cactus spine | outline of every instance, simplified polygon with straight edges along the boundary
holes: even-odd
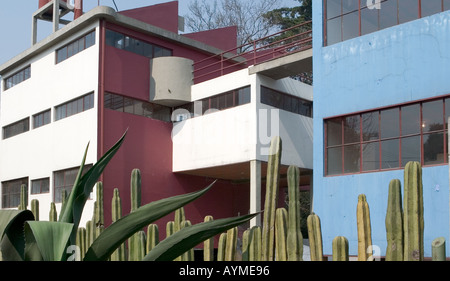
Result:
[[[266,182],[266,191],[264,213],[262,239],[262,261],[272,261],[274,257],[274,243],[275,235],[274,231],[276,206],[278,197],[279,173],[279,169],[281,157],[282,142],[280,137],[274,137],[271,142],[269,152],[267,173]]]
[[[348,241],[346,237],[342,236],[338,236],[333,239],[332,244],[332,260],[335,261],[349,261],[349,250]]]
[[[321,230],[320,220],[319,216],[314,213],[313,213],[308,216],[307,221],[308,234],[310,245],[310,253],[311,261],[322,261],[323,257],[323,246]]]
[[[388,203],[385,222],[386,228],[386,236],[387,240],[386,257],[385,256],[386,261],[403,261],[403,215],[402,206],[401,189],[401,185],[400,180],[396,179],[390,180],[389,186]]]
[[[371,229],[370,218],[370,213],[369,206],[367,202],[366,197],[363,193],[358,196],[357,211],[357,222],[358,244],[358,261],[366,261],[373,256],[370,252],[372,248]]]
[[[214,237],[211,238],[206,240],[204,242],[203,261],[213,261],[214,259]],[[204,218],[204,222],[212,221],[213,219],[213,217],[209,215]]]
[[[287,261],[287,249],[286,245],[287,227],[287,215],[288,217],[287,210],[284,208],[277,208],[276,212],[275,231],[275,239],[276,261]]]
[[[290,166],[287,173],[288,181],[289,210],[288,215],[289,215],[288,224],[286,245],[287,249],[287,259],[290,261],[301,261],[303,254],[303,237],[301,232],[300,219],[300,211],[301,213],[300,204],[300,194],[299,190],[300,180],[300,172],[298,167],[294,166]]]
[[[424,230],[423,207],[422,169],[419,163],[414,161],[411,161],[406,164],[404,171],[404,197],[403,201],[404,213],[404,261],[422,261],[424,256]]]

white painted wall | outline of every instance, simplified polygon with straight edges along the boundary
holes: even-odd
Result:
[[[86,146],[90,143],[86,164],[94,164],[97,159],[97,103],[99,47],[99,31],[96,32],[96,44],[62,62],[55,64],[55,50],[93,29],[98,28],[98,24],[93,24],[88,27],[35,57],[31,61],[31,78],[7,90],[2,92],[1,113],[1,127],[20,120],[26,117],[30,117],[30,131],[4,140],[0,140],[0,154],[3,161],[0,161],[0,182],[29,176],[29,193],[31,189],[31,180],[50,177],[50,193],[34,195],[29,194],[29,200],[38,199],[40,206],[40,220],[48,220],[50,204],[53,200],[53,172],[61,170],[80,166]],[[94,108],[58,121],[54,120],[55,106],[86,94],[94,91]],[[32,121],[32,115],[52,108],[51,123],[33,130]],[[92,200],[88,200],[82,220],[82,225],[92,217],[95,192]],[[61,204],[57,204],[58,214]]]

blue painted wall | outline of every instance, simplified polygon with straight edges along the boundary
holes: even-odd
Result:
[[[313,25],[314,113],[314,212],[321,217],[324,248],[324,255],[332,255],[332,239],[341,234],[349,239],[350,255],[357,255],[356,207],[358,195],[362,193],[366,194],[372,222],[373,244],[378,246],[384,257],[386,249],[385,217],[387,206],[388,187],[390,179],[399,178],[403,185],[403,170],[328,177],[324,177],[324,131],[323,122],[324,118],[413,101],[443,95],[450,94],[450,12],[444,12],[329,46],[323,47],[323,28],[322,1],[313,1]],[[448,165],[423,168],[425,228],[425,256],[431,256],[431,241],[441,235],[449,241],[449,169]],[[447,256],[450,252],[449,243],[447,242]]]

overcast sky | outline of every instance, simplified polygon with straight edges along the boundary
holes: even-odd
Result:
[[[32,15],[38,8],[38,0],[24,0],[20,1],[14,0],[0,0],[0,65],[24,51],[31,46],[31,27]],[[172,0],[115,0],[119,11],[168,2]],[[115,7],[112,0],[84,0],[84,11],[92,10],[100,1],[100,5]],[[51,24],[39,20],[38,27],[38,40],[44,38],[51,30]],[[187,7],[191,0],[179,0],[179,15],[183,16],[189,13]],[[283,5],[291,7],[299,3],[294,0],[282,0]],[[258,0],[248,0],[251,1],[260,1]]]

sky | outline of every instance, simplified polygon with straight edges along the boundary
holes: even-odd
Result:
[[[24,51],[31,46],[31,29],[32,15],[38,8],[38,0],[24,0],[20,1],[4,0],[0,0],[0,65]],[[163,3],[169,2],[173,0],[114,0],[119,11]],[[84,10],[85,12],[97,6],[98,4],[115,8],[112,0],[84,0]],[[39,20],[38,25],[38,40],[42,39],[51,32],[51,24]],[[179,0],[179,15],[183,16],[188,14],[188,5],[192,0]],[[299,1],[291,0],[280,0],[283,6],[291,7],[297,5]],[[248,0],[251,1],[260,1],[258,0]]]

